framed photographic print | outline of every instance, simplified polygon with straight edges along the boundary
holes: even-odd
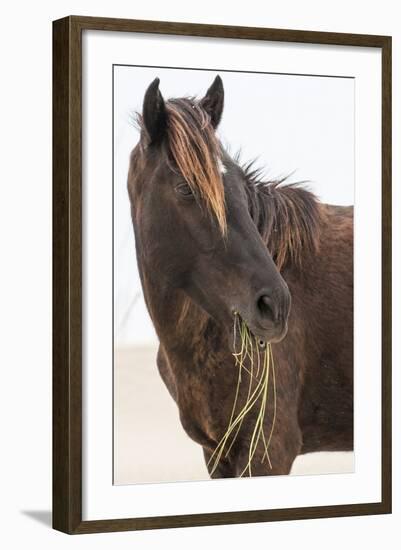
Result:
[[[391,503],[391,37],[379,36],[82,17],[72,16],[53,22],[53,345],[53,527],[69,534],[390,513]]]

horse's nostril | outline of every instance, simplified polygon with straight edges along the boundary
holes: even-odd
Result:
[[[257,304],[258,310],[263,320],[264,319],[268,319],[275,322],[277,321],[276,309],[273,301],[268,295],[263,295],[258,299]]]

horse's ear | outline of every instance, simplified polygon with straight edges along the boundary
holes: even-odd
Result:
[[[217,128],[219,122],[220,122],[223,110],[224,102],[224,90],[223,83],[221,78],[218,74],[210,87],[207,92],[205,96],[201,101],[200,104],[205,111],[209,114],[213,128]]]
[[[162,140],[166,127],[166,112],[165,103],[159,88],[160,78],[155,78],[149,86],[144,96],[143,109],[143,118],[144,126],[149,138],[151,144]]]

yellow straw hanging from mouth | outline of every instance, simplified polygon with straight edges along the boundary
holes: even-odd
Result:
[[[249,476],[252,476],[252,462],[261,438],[262,440],[264,451],[261,461],[262,463],[266,457],[271,470],[272,466],[268,450],[272,439],[276,418],[276,411],[277,405],[275,371],[271,346],[269,343],[265,348],[262,363],[261,360],[258,341],[252,334],[244,321],[236,314],[234,320],[234,351],[236,347],[237,321],[239,326],[240,344],[240,349],[238,353],[234,352],[235,364],[238,368],[238,377],[233,405],[227,429],[207,463],[208,467],[213,463],[210,473],[211,476],[216,470],[224,452],[226,458],[233,447],[247,414],[259,403],[259,409],[250,442],[248,460],[240,475],[241,478],[247,471]],[[272,371],[273,389],[273,416],[271,428],[267,441],[263,430],[268,400],[270,370]],[[249,382],[245,404],[237,414],[236,411],[243,371],[249,374]],[[256,374],[254,374],[254,359],[255,353],[257,362]],[[250,362],[250,368],[244,366],[247,358]],[[256,387],[252,390],[252,382],[256,380]],[[231,440],[228,446],[230,436]],[[258,379],[260,370],[260,378]]]

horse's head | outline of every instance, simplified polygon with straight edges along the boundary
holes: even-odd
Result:
[[[215,132],[222,116],[224,97],[223,83],[220,77],[216,78],[204,97],[200,101],[188,98],[165,101],[160,92],[158,78],[152,82],[145,94],[142,117],[140,117],[141,137],[131,156],[128,184],[135,232],[140,261],[148,276],[157,276],[164,288],[179,289],[217,321],[232,330],[235,313],[239,314],[256,337],[268,342],[280,341],[286,334],[290,303],[289,291],[261,237],[251,216],[244,173],[223,151]]]

